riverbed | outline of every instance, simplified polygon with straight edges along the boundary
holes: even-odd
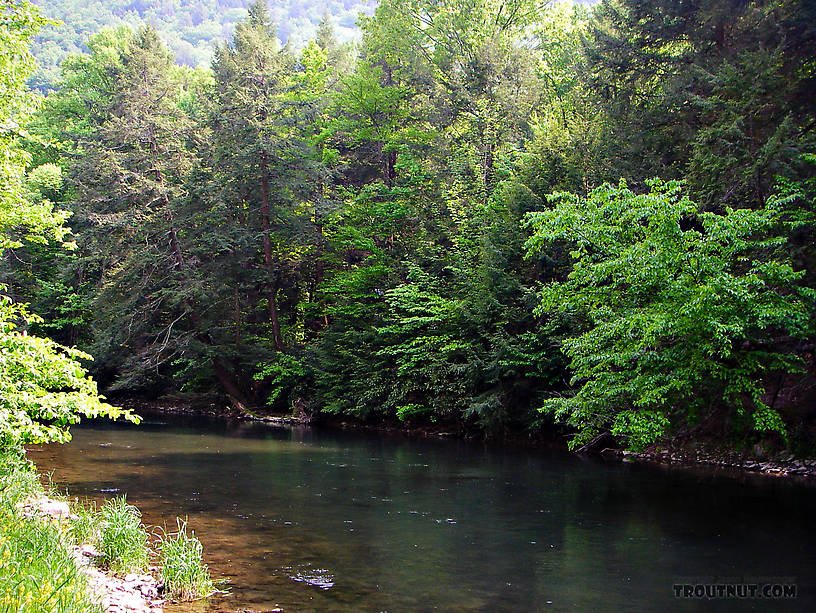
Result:
[[[74,427],[72,443],[34,449],[29,457],[59,486],[97,501],[123,494],[142,510],[145,523],[173,528],[177,516],[185,518],[204,546],[205,558],[215,578],[228,581],[230,595],[166,610],[217,613],[230,611],[375,612],[447,611],[452,612],[619,611],[816,611],[816,538],[813,530],[816,488],[795,481],[702,469],[672,468],[581,458],[559,450],[513,449],[452,440],[413,440],[397,436],[148,414],[140,426],[97,423]],[[795,583],[797,598],[774,600],[727,598],[708,600],[675,597],[673,585],[695,583]]]

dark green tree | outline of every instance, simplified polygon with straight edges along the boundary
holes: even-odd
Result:
[[[816,86],[813,61],[816,44],[813,25],[816,14],[812,1],[741,0],[684,2],[629,0],[606,0],[599,6],[591,40],[587,46],[589,81],[612,116],[616,139],[622,144],[616,163],[619,173],[628,176],[688,176],[691,192],[706,205],[761,206],[771,191],[775,175],[801,172],[800,155],[811,148],[816,110],[812,96],[806,94]]]
[[[235,398],[241,388],[250,403],[263,402],[254,396],[259,386],[252,384],[252,373],[257,363],[269,364],[279,354],[295,350],[305,335],[304,310],[299,307],[315,289],[307,278],[313,273],[321,239],[316,215],[321,215],[325,195],[322,159],[315,145],[315,125],[319,119],[326,68],[313,53],[300,64],[289,50],[280,47],[264,2],[253,3],[246,21],[239,23],[230,44],[216,49],[212,106],[210,110],[210,137],[187,213],[205,237],[196,241],[195,257],[201,262],[199,273],[206,290],[209,307],[203,315],[210,323],[211,351],[218,354],[219,366],[216,373],[223,381],[222,369],[237,375],[230,394]]]
[[[76,224],[81,228],[80,247],[82,275],[93,277],[98,285],[93,325],[95,329],[93,350],[99,355],[103,367],[118,378],[118,385],[130,390],[150,383],[161,367],[185,349],[185,313],[191,310],[188,265],[180,242],[176,211],[185,194],[185,181],[192,165],[191,150],[192,124],[179,104],[182,91],[174,77],[172,57],[153,29],[144,26],[123,50],[111,92],[95,90],[96,100],[88,126],[78,131],[82,154],[71,167],[71,176],[76,188]],[[105,88],[106,78],[97,83]]]

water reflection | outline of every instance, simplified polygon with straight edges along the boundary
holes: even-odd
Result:
[[[176,514],[185,516],[204,545],[208,563],[216,576],[230,577],[232,596],[184,608],[209,613],[240,610],[329,611],[692,611],[701,609],[723,611],[770,610],[762,601],[693,602],[673,599],[671,587],[676,576],[797,576],[800,596],[796,602],[774,602],[773,610],[815,610],[816,551],[809,527],[816,500],[815,489],[784,481],[725,477],[702,471],[691,472],[591,461],[556,452],[495,449],[454,441],[408,441],[401,438],[238,424],[192,422],[161,417],[139,427],[98,425],[77,428],[71,445],[46,447],[33,458],[76,495],[102,499],[120,491],[143,510],[147,523],[174,526]]]

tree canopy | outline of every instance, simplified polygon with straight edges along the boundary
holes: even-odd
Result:
[[[16,88],[6,104],[4,201],[28,203],[4,213],[39,219],[0,218],[6,247],[2,275],[14,303],[29,303],[28,330],[95,355],[90,369],[110,394],[179,395],[254,412],[292,412],[318,419],[355,419],[492,436],[550,434],[582,450],[601,442],[639,448],[697,437],[791,449],[811,448],[816,441],[813,362],[814,216],[814,19],[812,2],[757,0],[682,2],[607,0],[594,4],[477,0],[386,2],[359,19],[360,46],[347,45],[328,17],[302,46],[284,43],[289,22],[262,0],[232,15],[208,66],[190,67],[164,27],[191,6],[177,2],[154,23],[99,30],[63,61],[52,89],[38,103],[20,88],[32,71],[26,42],[37,18],[28,5],[13,2],[21,18],[13,70],[3,74]],[[210,11],[184,35],[216,18]],[[60,239],[77,244],[71,253],[56,245]]]

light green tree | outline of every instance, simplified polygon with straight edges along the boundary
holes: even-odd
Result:
[[[96,383],[90,379],[79,361],[91,357],[77,350],[61,346],[52,341],[27,334],[26,326],[37,319],[23,305],[13,304],[8,296],[0,295],[0,446],[51,441],[69,440],[68,426],[84,416],[137,419],[132,414],[105,404],[98,393]],[[26,90],[25,83],[34,66],[28,47],[29,40],[43,22],[34,6],[27,2],[4,2],[0,20],[0,256],[26,242],[63,241],[69,232],[64,223],[68,216],[66,212],[54,209],[49,201],[31,202],[26,198],[25,169],[28,157],[21,147],[21,141],[27,137],[22,127],[33,106],[33,98]]]
[[[550,195],[551,210],[529,214],[527,223],[534,232],[527,244],[529,254],[539,254],[556,241],[569,245],[572,268],[566,279],[543,286],[539,313],[568,317],[577,333],[563,340],[562,349],[572,362],[574,394],[548,399],[543,410],[578,429],[570,447],[580,447],[606,431],[623,438],[630,448],[640,449],[654,442],[672,427],[710,416],[744,421],[756,431],[786,431],[780,414],[766,403],[764,396],[768,374],[801,370],[802,359],[778,346],[779,337],[804,337],[811,331],[815,292],[800,285],[805,272],[794,269],[782,248],[787,241],[781,235],[784,207],[778,200],[759,210],[727,209],[723,214],[704,212],[684,195],[682,183],[653,180],[647,193],[635,194],[622,182],[617,186],[604,184],[584,198],[564,192]]]

